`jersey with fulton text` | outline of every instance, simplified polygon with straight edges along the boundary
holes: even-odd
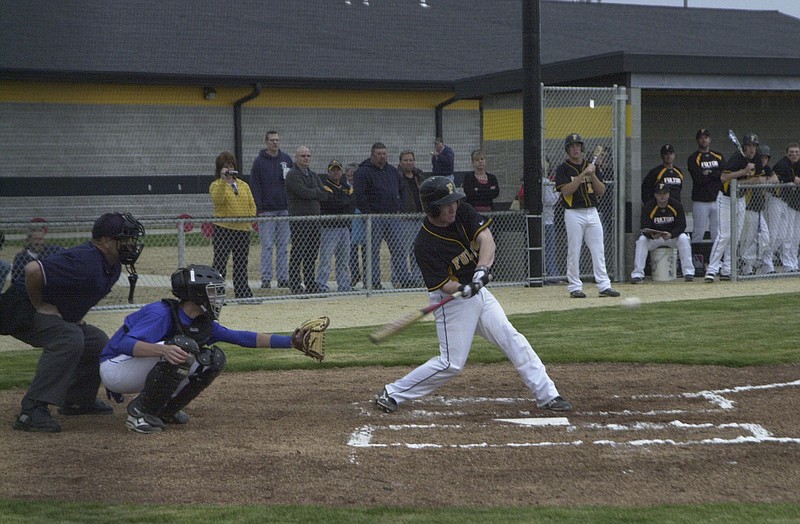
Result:
[[[470,283],[478,261],[479,247],[476,239],[479,233],[485,229],[492,223],[492,219],[484,218],[470,205],[462,201],[458,206],[455,222],[447,227],[437,227],[426,217],[415,241],[414,253],[428,291],[437,291],[449,281],[456,280],[462,284]]]
[[[721,179],[722,170],[724,166],[724,156],[720,153],[711,150],[704,152],[698,150],[687,158],[687,166],[693,182],[691,200],[698,202],[715,202],[722,184]]]
[[[586,180],[581,183],[576,191],[571,195],[567,196],[560,192],[564,186],[568,184],[588,167],[588,162],[584,160],[580,165],[571,162],[567,160],[557,167],[555,179],[556,190],[561,193],[561,201],[565,209],[584,209],[598,206],[598,198],[590,181]],[[595,174],[602,181],[602,175],[600,171],[596,169]]]
[[[671,197],[663,208],[659,206],[656,200],[652,199],[642,207],[641,220],[641,227],[651,229],[670,232],[672,239],[676,238],[686,231],[686,216],[681,202]]]
[[[723,173],[730,173],[742,170],[750,163],[754,163],[754,170],[747,178],[754,176],[761,176],[764,172],[763,166],[757,154],[755,160],[747,159],[737,150],[725,165]],[[722,191],[724,196],[730,197],[730,180],[722,183]]]

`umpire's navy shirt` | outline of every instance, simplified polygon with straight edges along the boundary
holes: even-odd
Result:
[[[56,306],[65,322],[79,322],[87,312],[109,293],[121,275],[121,267],[119,263],[112,265],[98,248],[91,241],[58,253],[36,262],[41,266],[44,278],[43,301]],[[26,296],[24,273],[14,283],[17,289]]]

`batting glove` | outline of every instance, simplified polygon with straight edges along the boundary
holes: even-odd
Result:
[[[480,282],[472,282],[468,284],[462,284],[458,289],[462,294],[462,298],[470,298],[478,293],[483,286]]]
[[[490,268],[487,266],[478,266],[475,270],[472,277],[472,284],[480,284],[480,287],[478,289],[488,284],[491,279]]]

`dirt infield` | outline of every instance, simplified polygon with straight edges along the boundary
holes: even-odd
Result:
[[[0,427],[3,450],[0,498],[119,502],[292,504],[315,503],[337,506],[507,506],[600,504],[629,505],[713,502],[800,502],[800,419],[794,415],[800,402],[800,366],[790,365],[735,369],[711,366],[640,365],[548,365],[549,373],[578,409],[564,416],[537,409],[510,363],[471,366],[435,395],[403,406],[395,415],[382,414],[370,403],[375,391],[410,368],[369,368],[223,374],[213,386],[213,394],[199,397],[190,407],[191,423],[153,436],[134,435],[125,429],[123,407],[106,417],[59,417],[65,431],[56,435],[28,434],[10,430],[22,391],[0,391],[0,411],[7,422]],[[425,298],[416,294],[321,300],[234,307],[224,313],[226,324],[252,328],[254,323],[273,331],[289,330],[301,319],[321,313],[330,314],[334,325],[375,324],[404,312]],[[618,286],[623,293],[647,301],[677,298],[682,294],[722,297],[794,290],[798,285],[786,280],[776,284],[687,284]],[[613,304],[612,299],[569,300],[563,288],[495,290],[509,313]],[[121,318],[95,313],[90,320],[113,331]],[[369,315],[360,313],[355,304],[368,305]]]

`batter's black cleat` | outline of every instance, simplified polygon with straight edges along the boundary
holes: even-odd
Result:
[[[580,290],[576,290],[571,292],[570,293],[570,298],[586,298],[586,294],[582,291]]]
[[[39,432],[56,433],[61,431],[61,427],[57,421],[52,416],[46,403],[40,402],[34,402],[32,406],[24,409],[17,418],[13,425],[13,429],[31,432]]]
[[[385,387],[381,394],[376,397],[375,402],[378,407],[387,413],[392,413],[397,411],[398,407],[397,403],[394,399],[390,397]]]
[[[88,405],[71,404],[58,408],[58,413],[65,416],[84,415],[109,415],[113,414],[113,407],[101,399],[95,399],[92,403]]]
[[[619,297],[620,293],[612,288],[610,287],[599,292],[599,296],[602,297]]]
[[[553,411],[571,411],[573,408],[572,404],[561,396],[558,396],[553,399],[542,406],[541,405],[542,409],[545,409]]]

